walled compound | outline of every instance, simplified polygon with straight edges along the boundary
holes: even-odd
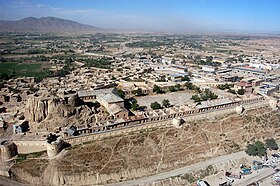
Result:
[[[229,98],[225,98],[209,101],[204,101],[194,107],[190,107],[186,105],[182,105],[178,106],[150,111],[146,111],[134,116],[128,116],[127,111],[124,107],[123,100],[111,93],[113,89],[105,92],[100,91],[84,92],[79,92],[78,96],[85,100],[97,100],[108,110],[111,106],[118,107],[124,110],[123,112],[119,112],[125,116],[113,115],[110,121],[106,120],[96,120],[95,126],[87,125],[83,127],[71,127],[65,130],[60,131],[59,136],[51,134],[46,139],[40,138],[19,138],[15,137],[9,141],[3,141],[0,146],[2,163],[1,175],[8,176],[8,172],[9,168],[13,162],[14,157],[18,154],[32,153],[34,152],[47,151],[48,158],[53,158],[59,154],[65,144],[71,145],[75,145],[90,141],[118,135],[124,135],[128,133],[150,128],[172,126],[179,128],[183,123],[187,124],[192,121],[213,118],[223,115],[232,113],[243,114],[248,110],[270,106],[273,110],[277,109],[278,103],[276,99],[271,99],[260,96],[256,96],[242,100],[238,100]],[[73,133],[69,132],[69,129],[73,129]]]
[[[150,113],[146,113],[145,117],[141,117],[133,116],[126,120],[118,122],[106,124],[101,125],[90,128],[77,129],[78,135],[76,136],[70,136],[67,132],[63,132],[61,138],[53,144],[53,141],[48,143],[43,139],[34,139],[30,140],[26,139],[14,139],[13,142],[17,147],[18,153],[28,153],[42,151],[44,150],[53,151],[48,154],[57,154],[61,149],[61,145],[62,141],[71,145],[78,144],[94,140],[108,137],[116,135],[123,135],[126,133],[137,131],[142,129],[146,129],[156,127],[165,127],[167,122],[169,126],[172,125],[172,120],[179,117],[187,123],[187,122],[195,120],[199,120],[236,112],[236,107],[242,105],[245,110],[249,110],[268,106],[270,101],[262,97],[246,100],[233,102],[222,105],[216,105],[205,108],[201,108],[192,110],[182,110],[176,113],[171,113],[163,115],[147,115]]]

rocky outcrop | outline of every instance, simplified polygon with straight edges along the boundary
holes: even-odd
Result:
[[[41,122],[46,119],[50,119],[54,117],[55,116],[62,117],[66,117],[71,115],[73,111],[73,109],[64,105],[62,100],[58,98],[53,98],[47,99],[47,100],[36,97],[32,97],[27,100],[25,115],[26,119],[31,123],[37,123]]]
[[[86,105],[82,105],[78,106],[79,101],[77,96],[73,94],[73,96],[65,98],[55,97],[48,98],[34,97],[30,97],[27,101],[25,109],[25,117],[27,121],[29,121],[31,127],[39,125],[36,124],[44,124],[40,125],[50,129],[60,126],[64,126],[64,123],[71,124],[81,124],[91,122],[93,122],[93,110]]]

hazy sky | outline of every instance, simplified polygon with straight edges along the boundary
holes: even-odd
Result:
[[[272,32],[280,32],[280,0],[47,0],[0,0],[0,19],[7,20],[17,20],[26,17],[31,16],[35,17],[52,16],[68,19],[91,25],[109,29],[122,29],[152,31],[170,31],[191,32],[226,31]]]

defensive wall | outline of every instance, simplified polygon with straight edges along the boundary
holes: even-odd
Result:
[[[85,129],[80,131],[80,135],[76,136],[64,136],[63,140],[69,144],[73,145],[99,139],[108,137],[121,135],[140,130],[152,128],[157,127],[164,127],[168,125],[172,125],[171,120],[174,118],[179,117],[183,118],[187,122],[197,120],[208,119],[214,117],[232,113],[236,113],[235,106],[242,105],[246,110],[250,110],[258,108],[268,106],[268,101],[262,98],[257,98],[253,99],[235,102],[223,105],[215,106],[207,108],[197,109],[184,112],[180,112],[172,114],[147,118],[131,121],[124,122],[96,127],[92,129]]]
[[[117,123],[108,125],[100,126],[89,129],[84,129],[80,131],[78,136],[63,136],[62,140],[70,145],[74,145],[86,142],[114,136],[122,135],[138,131],[158,127],[164,127],[172,125],[171,119],[178,117],[183,118],[187,122],[197,120],[208,119],[214,117],[232,113],[236,113],[235,109],[237,105],[241,105],[247,110],[249,110],[267,106],[269,101],[262,98],[256,98],[252,99],[234,102],[223,105],[216,106],[205,108],[191,110],[167,115],[145,118],[136,120]],[[23,139],[21,140],[13,140],[13,141],[17,147],[18,153],[29,153],[42,151],[47,150],[47,145],[46,140],[31,140]]]
[[[24,154],[28,153],[44,151],[48,149],[47,148],[46,140],[13,140],[13,143],[17,146],[17,150],[19,154]]]

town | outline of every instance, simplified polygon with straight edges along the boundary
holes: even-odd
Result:
[[[73,35],[46,34],[32,33],[27,34],[15,33],[1,33],[0,58],[0,118],[2,167],[1,174],[9,177],[11,173],[10,166],[20,160],[21,154],[25,154],[47,152],[47,158],[52,159],[63,155],[63,153],[77,145],[107,138],[156,128],[169,127],[181,130],[199,120],[214,120],[225,115],[236,115],[243,118],[249,113],[261,109],[274,113],[278,113],[280,94],[280,38],[275,36],[215,35],[146,34],[142,33],[104,33]],[[215,180],[218,185],[237,185],[242,176],[251,173],[251,168],[241,166],[241,174],[233,175],[230,171],[226,172],[224,180]],[[272,156],[254,163],[254,170],[265,167],[276,167],[280,159],[279,153],[271,151]],[[276,126],[271,140],[279,141],[280,134]],[[280,184],[280,174],[275,174],[274,178],[266,181]],[[199,180],[196,185],[207,185],[204,181]],[[246,147],[255,141],[249,140]]]

